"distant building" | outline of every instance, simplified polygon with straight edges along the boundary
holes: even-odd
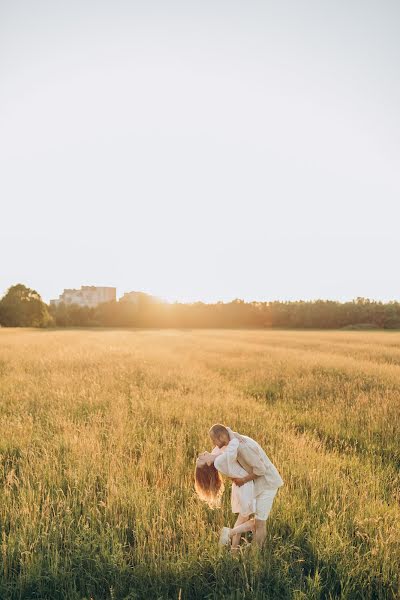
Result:
[[[159,299],[154,296],[138,291],[130,291],[132,292],[127,292],[120,298],[120,302],[128,302],[133,304],[137,304],[145,302],[153,301],[157,301]]]
[[[74,304],[82,306],[94,307],[101,303],[112,301],[116,301],[116,287],[111,287],[83,286],[79,289],[64,289],[64,292],[60,295],[58,299],[50,300],[50,304],[57,305],[61,303],[70,304]]]

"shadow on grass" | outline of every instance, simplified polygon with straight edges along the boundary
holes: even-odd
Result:
[[[290,587],[292,591],[297,590],[303,594],[301,598],[305,600],[313,599],[324,600],[395,600],[400,599],[398,582],[385,579],[383,572],[372,573],[365,570],[361,564],[356,570],[352,565],[346,566],[346,556],[338,553],[333,553],[328,560],[319,557],[317,550],[309,539],[307,531],[295,532],[287,522],[280,522],[275,529],[279,531],[274,537],[273,546],[279,548],[278,570],[282,571],[286,569]]]
[[[123,563],[112,556],[99,558],[95,553],[85,556],[81,554],[70,557],[70,561],[63,568],[62,561],[57,566],[46,563],[46,557],[29,573],[23,574],[20,570],[11,571],[0,580],[0,599],[5,600],[134,600],[146,599],[169,600],[203,600],[220,599],[243,600],[288,600],[294,597],[305,600],[394,600],[398,597],[393,588],[377,575],[370,574],[367,581],[345,572],[339,556],[326,561],[319,559],[315,549],[305,533],[294,532],[287,523],[280,522],[273,535],[269,534],[265,550],[260,555],[251,548],[245,549],[241,555],[233,557],[228,553],[187,557],[183,556],[170,563],[154,556],[149,565],[144,562],[136,564],[127,559]],[[342,577],[346,583],[344,588]]]
[[[7,583],[4,579],[0,584],[0,596],[2,600],[54,600],[131,600],[148,599],[167,600],[172,599],[191,600],[229,598],[237,600],[264,599],[278,599],[287,600],[291,597],[290,590],[283,574],[279,575],[270,563],[257,561],[256,565],[250,556],[232,557],[228,554],[220,556],[210,556],[197,561],[194,557],[190,562],[183,557],[173,564],[158,564],[156,558],[151,565],[144,564],[118,567],[110,562],[101,564],[82,557],[72,562],[68,569],[51,572],[49,568],[43,568],[29,575]]]

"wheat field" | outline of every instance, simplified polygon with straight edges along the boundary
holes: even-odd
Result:
[[[182,599],[394,599],[400,597],[399,565],[400,553],[400,333],[390,332],[187,330],[33,330],[1,329],[0,334],[0,476],[2,480],[0,507],[0,599],[91,599]],[[260,442],[286,482],[277,494],[267,526],[267,542],[261,553],[248,544],[238,557],[218,548],[219,527],[233,522],[227,485],[222,509],[213,512],[196,497],[192,483],[196,454],[211,447],[207,432],[213,422],[222,422]]]

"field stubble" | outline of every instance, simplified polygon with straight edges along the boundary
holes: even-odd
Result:
[[[202,330],[196,331],[153,330],[67,331],[0,330],[0,490],[1,573],[0,598],[64,598],[70,600],[199,598],[391,599],[400,598],[399,568],[400,550],[400,335],[396,333]],[[197,499],[192,485],[196,454],[211,446],[206,433],[213,422],[223,422],[261,442],[286,482],[279,491],[269,521],[266,547],[260,555],[250,547],[236,559],[217,549],[217,533],[221,525],[233,522],[227,489],[221,511],[211,511]]]

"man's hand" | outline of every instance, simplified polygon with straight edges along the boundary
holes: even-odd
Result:
[[[256,476],[254,474],[250,474],[242,478],[231,478],[231,479],[236,485],[240,487],[246,483],[254,479],[255,479]]]
[[[248,481],[246,477],[242,478],[231,478],[232,482],[234,482],[237,486],[241,487],[243,485]]]

